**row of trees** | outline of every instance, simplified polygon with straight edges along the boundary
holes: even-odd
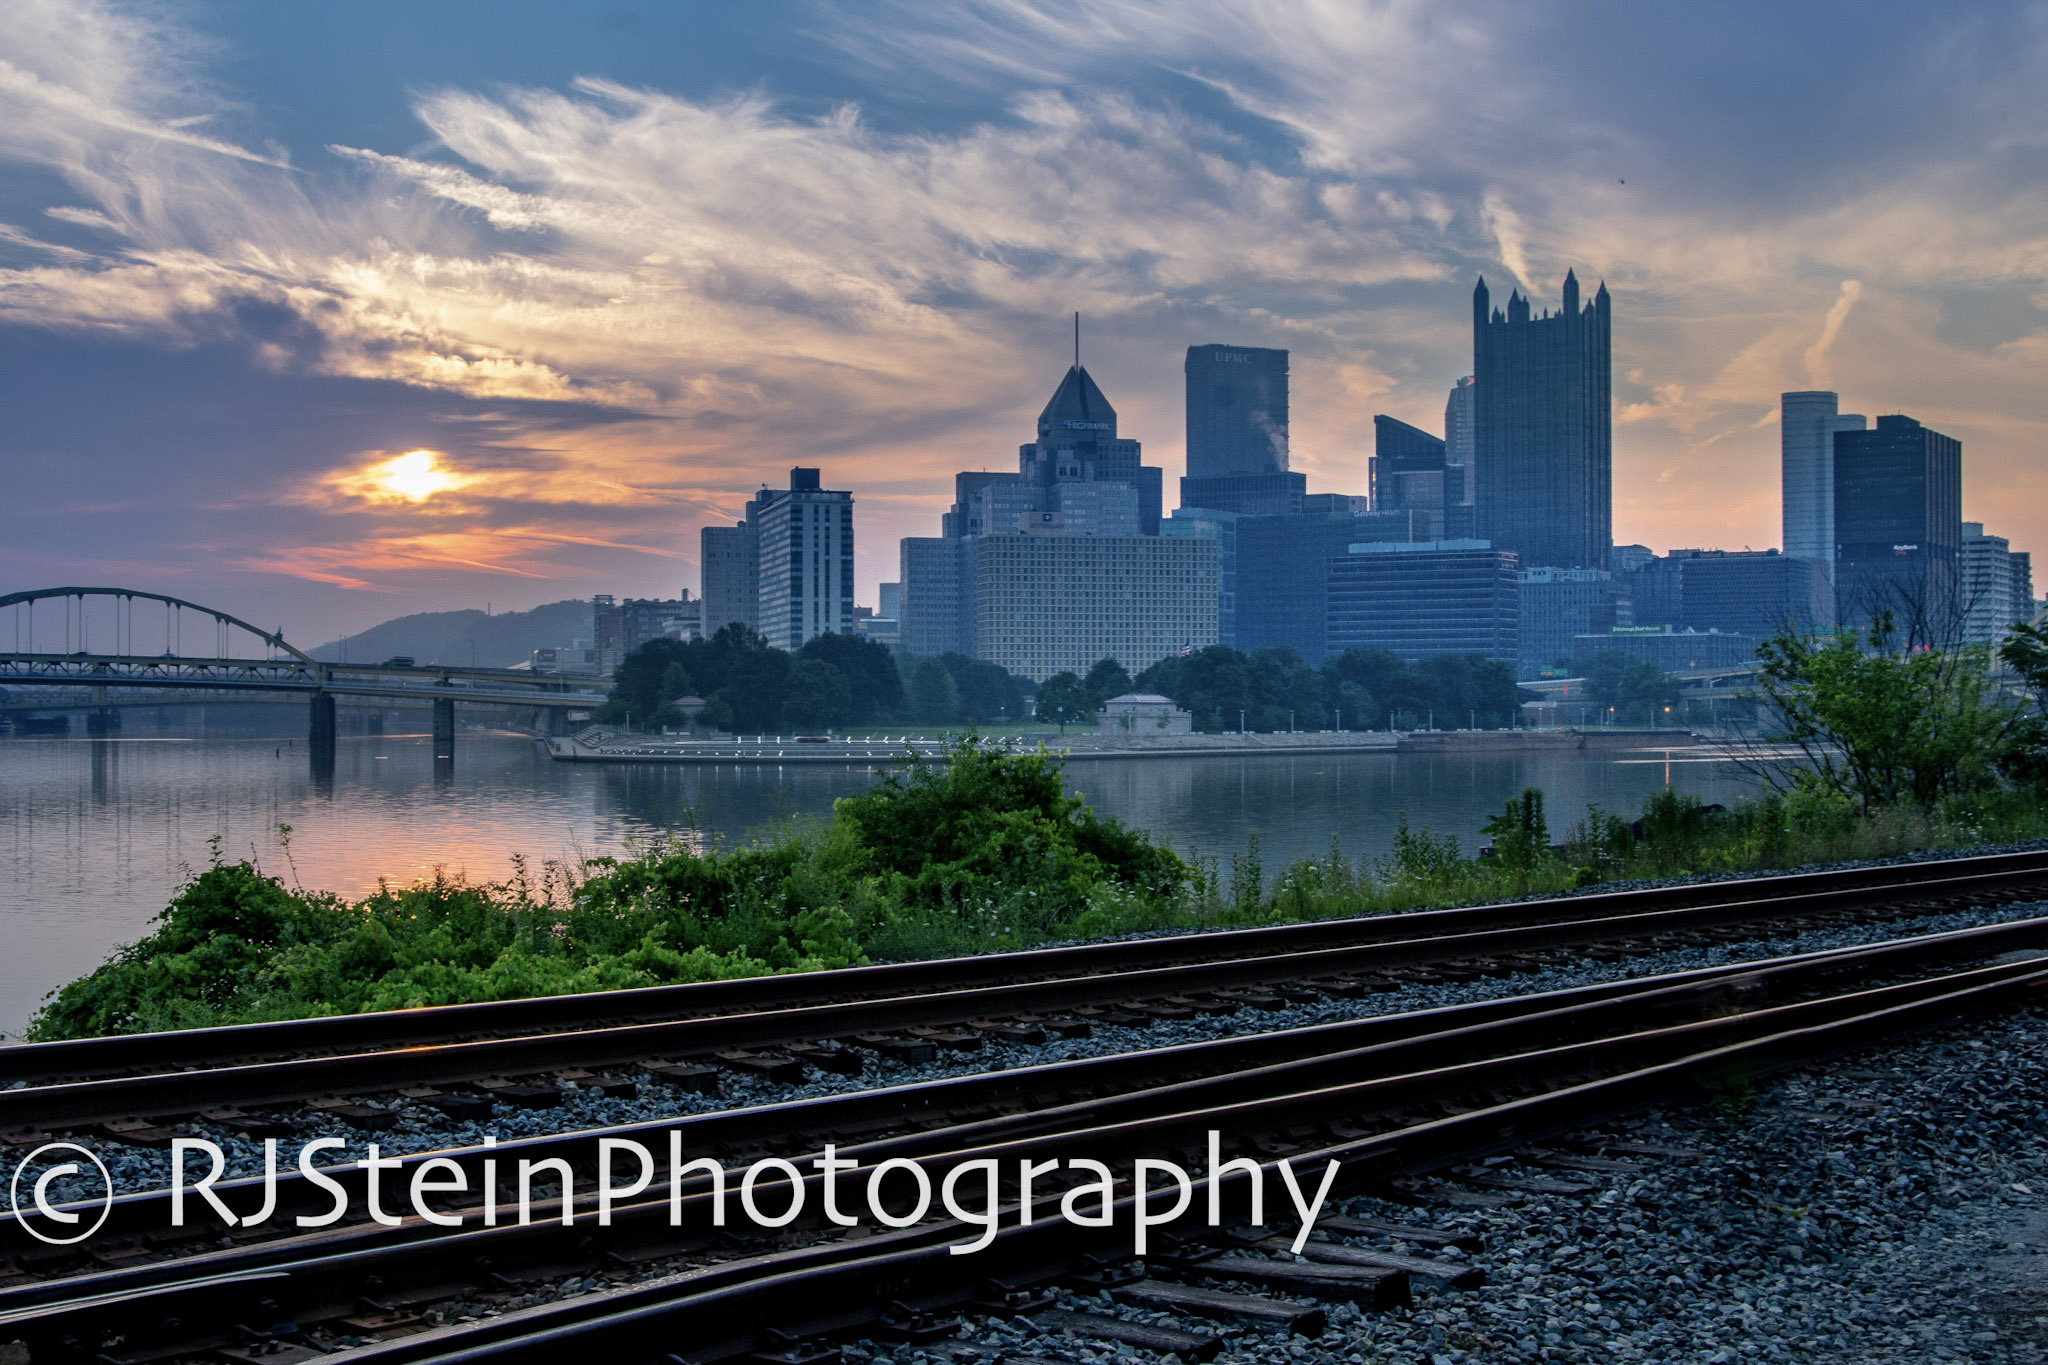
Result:
[[[1887,611],[1866,631],[1847,630],[1823,639],[1786,631],[1759,647],[1758,693],[1776,729],[1768,738],[1800,749],[1804,763],[1765,769],[1778,783],[1834,799],[1857,816],[1902,809],[1933,811],[2002,792],[2035,801],[2048,787],[2048,635],[2030,625],[2016,625],[1996,655],[1984,646],[1916,647]],[[1995,660],[2006,665],[2003,677],[1993,670]]]
[[[902,662],[885,647],[862,636],[829,634],[815,637],[794,654],[774,647],[745,625],[730,624],[707,640],[656,639],[632,650],[614,672],[609,701],[596,713],[599,722],[654,729],[685,724],[687,717],[678,703],[692,695],[704,701],[697,723],[735,733],[772,733],[880,725],[897,722],[929,724],[1000,724],[1029,714],[1024,683],[994,664],[955,654]]]
[[[1600,713],[1612,712],[1615,723],[1627,725],[1655,724],[1667,709],[1681,705],[1681,679],[1655,665],[1610,651],[1575,660],[1571,670],[1584,680],[1584,700]]]
[[[1292,648],[1266,648],[1247,653],[1217,645],[1159,661],[1133,679],[1115,660],[1100,660],[1085,677],[1058,673],[1039,687],[1037,717],[1057,724],[1087,723],[1109,698],[1133,690],[1164,695],[1192,714],[1195,728],[1201,732],[1249,731],[1406,729],[1510,726],[1514,723],[1523,696],[1507,663],[1470,656],[1438,655],[1409,665],[1389,652],[1355,650],[1332,656],[1313,668]]]

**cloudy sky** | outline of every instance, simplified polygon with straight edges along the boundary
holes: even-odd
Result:
[[[1831,386],[1855,412],[1905,411],[1963,439],[1966,514],[2040,552],[2048,534],[2048,6],[2017,4],[1485,4],[1143,0],[589,5],[363,0],[347,5],[0,0],[0,592],[76,582],[164,590],[255,619],[308,643],[409,611],[696,588],[697,527],[736,515],[750,490],[804,463],[856,493],[861,601],[895,573],[897,537],[934,532],[956,468],[1008,468],[1066,362],[1071,311],[1084,313],[1084,358],[1153,462],[1181,473],[1180,359],[1186,345],[1219,340],[1292,349],[1295,463],[1316,491],[1362,491],[1376,411],[1440,431],[1445,389],[1470,368],[1469,292],[1477,275],[1553,303],[1567,266],[1615,292],[1615,536],[1659,548],[1778,544],[1777,393]]]

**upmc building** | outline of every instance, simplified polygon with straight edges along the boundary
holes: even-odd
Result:
[[[1185,361],[1187,472],[1193,478],[1267,474],[1287,469],[1288,391],[1288,351],[1223,345],[1190,346]]]

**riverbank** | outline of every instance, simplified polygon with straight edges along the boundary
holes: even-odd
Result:
[[[42,1039],[536,996],[950,956],[1144,931],[1185,930],[1347,916],[1551,893],[1643,876],[1761,870],[1798,863],[2040,837],[2040,807],[2020,792],[1933,812],[1889,811],[1859,818],[1834,801],[1772,795],[1725,809],[1659,786],[1637,818],[1571,802],[1557,816],[1584,815],[1553,838],[1542,793],[1527,788],[1485,823],[1492,856],[1465,857],[1456,838],[1398,821],[1385,856],[1346,855],[1334,833],[1324,853],[1268,861],[1255,827],[1239,853],[1184,858],[1071,793],[1056,755],[1014,753],[985,740],[957,745],[943,762],[901,768],[834,802],[829,818],[785,823],[764,840],[724,849],[664,838],[632,856],[516,865],[510,880],[485,884],[435,870],[434,876],[356,900],[302,888],[288,842],[281,849],[292,885],[246,861],[217,861],[189,878],[149,936],[56,993],[31,1028]]]
[[[1021,747],[1044,747],[1069,762],[1089,760],[1416,752],[1450,754],[1526,754],[1709,749],[1709,742],[1687,731],[1558,730],[1480,731],[1241,733],[1136,736],[1080,733],[1035,738]],[[867,764],[899,762],[912,753],[926,759],[943,760],[951,740],[924,736],[884,737],[742,736],[704,739],[645,735],[591,726],[574,736],[547,738],[546,751],[556,762],[783,765],[816,763]]]

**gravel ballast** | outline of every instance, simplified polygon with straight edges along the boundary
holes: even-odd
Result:
[[[487,1133],[501,1141],[818,1097],[829,1094],[1028,1066],[1431,1008],[1910,937],[2048,914],[2048,903],[2034,902],[1963,910],[1880,923],[1837,926],[1718,944],[1685,947],[1608,962],[1582,962],[1461,983],[1419,983],[1357,999],[1332,998],[1275,1011],[1253,1011],[1138,1027],[1100,1026],[1086,1039],[1053,1039],[1036,1046],[989,1041],[978,1053],[943,1053],[931,1063],[907,1064],[870,1055],[862,1075],[813,1074],[805,1084],[788,1086],[727,1072],[716,1095],[683,1094],[646,1081],[634,1097],[606,1097],[591,1089],[567,1088],[560,1107],[527,1111],[499,1103],[490,1120],[458,1122],[423,1104],[404,1104],[394,1127],[370,1134],[308,1109],[292,1116],[296,1132],[278,1143],[286,1154],[317,1136],[341,1138],[346,1146],[323,1154],[323,1164],[339,1165],[365,1157],[372,1142],[384,1156],[479,1145]],[[93,1142],[122,1193],[166,1187],[170,1160],[165,1151]],[[263,1142],[203,1123],[187,1127],[214,1140],[227,1154],[229,1176],[260,1175],[265,1165]]]
[[[1964,1361],[2029,1365],[2048,1360],[2048,1012],[2036,1010],[1870,1051],[1825,1070],[1768,1080],[1740,1102],[1659,1114],[1612,1131],[1616,1139],[1693,1150],[1696,1159],[1634,1155],[1641,1172],[1572,1175],[1596,1188],[1586,1195],[1535,1195],[1519,1208],[1468,1212],[1361,1197],[1341,1209],[1356,1217],[1476,1232],[1487,1244],[1468,1259],[1489,1271],[1486,1287],[1453,1292],[1417,1278],[1413,1310],[1379,1314],[1331,1303],[1329,1331],[1315,1341],[1125,1308],[1104,1295],[1061,1294],[1063,1308],[1229,1336],[1216,1365],[1479,1365],[1494,1362],[1670,1362],[1675,1365]],[[1014,1355],[1101,1362],[1158,1358],[1041,1330],[1025,1319],[996,1320],[970,1335],[979,1346]],[[916,1365],[934,1354],[866,1341],[848,1354],[867,1365]],[[1343,1237],[1354,1245],[1454,1260],[1462,1253]],[[1560,1171],[1501,1162],[1500,1171],[1557,1178]]]

